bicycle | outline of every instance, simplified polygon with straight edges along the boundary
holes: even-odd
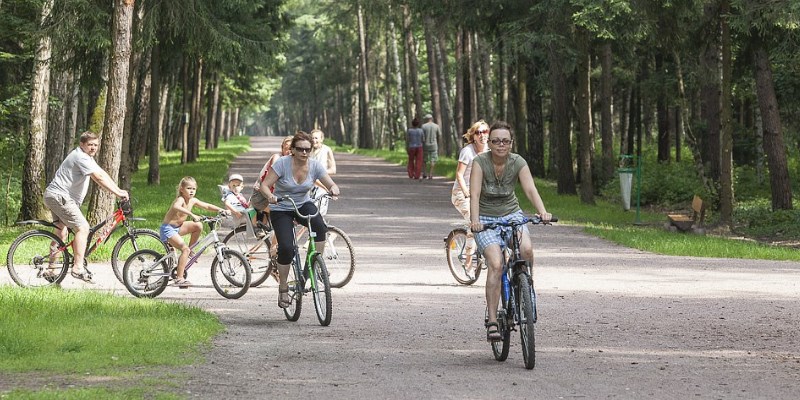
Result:
[[[226,235],[222,242],[229,247],[240,252],[246,257],[250,263],[252,279],[250,283],[251,288],[262,284],[272,275],[277,272],[272,262],[271,256],[272,238],[273,232],[271,226],[264,224],[259,217],[256,225],[252,227],[252,232],[246,224],[237,226]]]
[[[341,288],[348,284],[353,277],[356,265],[355,251],[350,237],[340,228],[329,224],[328,219],[324,217],[325,223],[328,228],[328,233],[324,250],[322,255],[326,263],[329,275],[330,285],[333,288]],[[308,239],[305,230],[300,236],[299,242],[302,243]],[[320,209],[319,203],[327,198],[324,196],[314,199]]]
[[[445,246],[445,251],[450,271],[457,282],[466,285],[471,285],[477,281],[482,271],[487,268],[484,262],[482,255],[477,250],[477,245],[473,238],[468,238],[468,232],[466,227],[456,227],[444,238]],[[469,255],[472,256],[470,260],[471,267],[468,269],[467,260]]]
[[[70,251],[74,238],[65,244],[56,234],[46,229],[35,229],[23,233],[12,242],[7,255],[7,267],[13,281],[23,287],[41,287],[61,284],[72,266],[73,257]],[[97,248],[106,243],[114,232],[122,225],[125,229],[125,233],[116,242],[112,251],[111,263],[114,274],[119,281],[123,282],[121,267],[130,254],[143,248],[157,248],[166,250],[166,246],[160,241],[159,235],[155,230],[134,228],[132,222],[145,219],[132,217],[133,211],[130,200],[117,201],[115,211],[102,222],[90,228],[84,262],[84,269],[88,264],[88,258]],[[15,223],[19,225],[37,225],[57,229],[55,224],[45,220],[26,220]],[[86,268],[90,281],[92,274]],[[69,228],[69,235],[74,234]]]
[[[318,321],[323,326],[329,326],[332,316],[332,306],[331,287],[328,273],[323,256],[317,252],[314,239],[316,235],[311,228],[311,219],[319,214],[319,207],[316,213],[307,215],[301,214],[295,201],[290,196],[283,196],[278,200],[291,202],[297,215],[306,220],[305,228],[310,232],[305,262],[301,270],[301,261],[297,235],[297,224],[293,225],[293,247],[294,255],[287,279],[290,299],[289,306],[283,310],[288,321],[298,321],[302,308],[302,298],[307,291],[312,291]],[[306,288],[306,282],[310,282],[310,287]],[[326,193],[326,197],[332,197]]]
[[[223,211],[214,217],[201,216],[201,221],[207,224],[211,231],[190,248],[195,252],[189,257],[184,274],[188,277],[188,271],[208,248],[214,246],[215,256],[211,266],[211,279],[214,287],[221,296],[230,299],[238,299],[246,293],[251,281],[251,268],[247,258],[238,251],[229,248],[220,240],[216,229],[221,220],[227,216],[227,212]],[[129,292],[136,297],[142,297],[153,298],[161,294],[167,287],[170,280],[176,280],[178,256],[176,251],[169,244],[166,254],[161,254],[155,251],[147,249],[135,252],[126,260],[123,270],[124,283]]]
[[[494,357],[498,361],[506,361],[509,352],[511,332],[519,325],[524,364],[526,369],[532,369],[535,365],[535,334],[534,325],[537,321],[536,296],[528,262],[522,258],[519,248],[520,244],[520,235],[516,234],[521,226],[530,223],[535,225],[545,223],[537,216],[530,218],[487,224],[483,225],[483,230],[510,227],[513,233],[509,247],[511,255],[504,264],[503,269],[501,291],[501,306],[497,312],[498,330],[503,340],[498,341],[492,341],[491,345]],[[503,243],[507,243],[509,230],[500,229],[500,235]],[[548,223],[558,221],[557,217],[552,217]],[[488,324],[488,306],[486,312],[486,321]]]

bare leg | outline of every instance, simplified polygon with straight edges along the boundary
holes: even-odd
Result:
[[[74,237],[72,246],[74,256],[72,270],[77,273],[79,273],[83,270],[85,255],[87,241],[89,233],[90,227],[87,225],[78,227],[74,232]]]
[[[503,265],[502,253],[498,245],[491,245],[484,250],[485,257],[488,267],[486,285],[485,290],[488,314],[488,323],[497,323],[497,307],[500,301],[501,289],[501,280]]]

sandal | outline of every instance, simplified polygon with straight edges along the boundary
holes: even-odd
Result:
[[[289,289],[287,288],[285,289],[279,289],[278,306],[278,307],[283,308],[288,308],[291,304],[291,299],[288,293],[289,293]]]
[[[70,272],[72,277],[83,281],[87,283],[94,284],[92,280],[92,274],[87,271],[77,272],[74,271],[74,270]]]
[[[179,279],[178,278],[175,282],[175,285],[179,287],[181,289],[188,289],[191,285],[191,283],[187,280],[183,278]]]
[[[55,271],[55,267],[51,268],[49,268],[42,272],[42,278],[49,282],[49,283],[53,283],[57,279],[58,275]]]
[[[499,331],[499,325],[495,322],[490,322],[485,324],[487,331],[487,341],[492,342],[499,341],[503,340],[502,336]]]

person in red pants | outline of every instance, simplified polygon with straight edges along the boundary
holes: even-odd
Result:
[[[408,156],[408,163],[407,167],[408,177],[411,179],[419,180],[422,172],[423,158],[423,131],[420,127],[420,121],[415,117],[412,122],[412,128],[409,128],[406,133],[406,145]]]

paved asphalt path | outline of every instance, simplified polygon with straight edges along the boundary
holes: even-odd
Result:
[[[473,286],[458,285],[450,275],[444,255],[443,237],[461,218],[449,202],[451,182],[441,178],[423,182],[408,180],[404,167],[365,157],[336,153],[338,174],[334,176],[343,196],[330,206],[329,219],[349,233],[356,248],[357,268],[352,282],[333,292],[333,319],[330,327],[319,327],[309,296],[298,322],[288,322],[277,305],[277,285],[271,280],[237,300],[222,299],[210,285],[205,267],[189,273],[196,286],[185,291],[170,287],[159,299],[186,302],[216,313],[227,328],[206,353],[205,362],[171,372],[187,376],[183,392],[191,398],[383,398],[402,399],[435,398],[474,399],[513,398],[730,399],[796,399],[800,393],[800,349],[797,331],[800,321],[800,269],[796,263],[659,256],[621,247],[583,234],[579,228],[562,225],[532,227],[536,249],[535,282],[539,299],[536,369],[524,370],[518,336],[514,335],[508,361],[496,362],[485,339],[483,278]],[[249,186],[269,155],[278,149],[280,138],[252,138],[252,151],[239,157],[229,171],[243,174]],[[124,289],[109,276],[98,285],[125,294]],[[78,285],[68,277],[67,285]]]

